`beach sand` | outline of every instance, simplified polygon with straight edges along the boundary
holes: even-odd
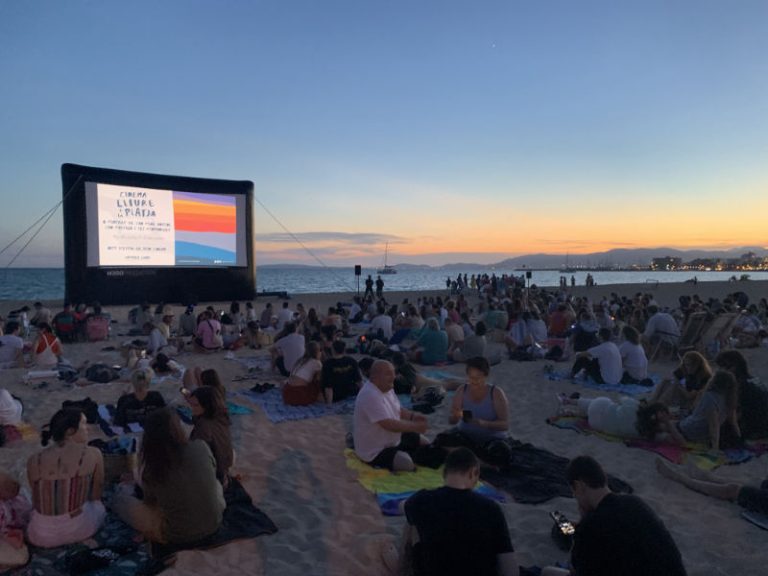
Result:
[[[242,397],[234,401],[255,408],[254,415],[233,416],[233,437],[238,458],[233,472],[239,475],[258,506],[280,527],[277,534],[231,544],[214,550],[181,552],[177,564],[166,574],[190,574],[371,575],[386,574],[379,555],[382,544],[397,542],[405,520],[401,517],[383,517],[373,496],[357,483],[343,456],[345,434],[351,430],[351,415],[272,424],[261,410]],[[599,393],[564,381],[548,381],[543,374],[544,362],[505,361],[492,369],[492,381],[504,389],[510,401],[511,436],[566,457],[589,454],[599,460],[608,472],[626,481],[660,515],[675,538],[691,576],[764,574],[766,532],[741,519],[737,505],[701,496],[663,478],[656,472],[653,453],[546,425],[545,421],[554,411],[556,393],[579,391],[590,397]],[[568,558],[551,540],[549,512],[558,509],[574,520],[579,517],[574,499],[557,498],[540,505],[521,505],[510,500],[502,505],[521,565],[545,565]],[[40,430],[64,400],[89,397],[100,403],[114,403],[128,383],[115,382],[68,389],[55,380],[43,391],[22,382],[26,369],[0,370],[0,384],[25,401],[25,419]],[[698,294],[704,299],[743,289],[754,303],[768,293],[768,282],[596,286],[588,291],[594,301],[613,292],[630,296],[639,291],[651,293],[660,304],[674,306],[680,294]],[[84,360],[120,364],[119,352],[101,350],[126,339],[128,307],[107,307],[120,323],[113,326],[112,341],[65,345],[65,354],[76,366]],[[246,370],[238,363],[219,353],[207,355],[187,354],[178,359],[187,367],[216,367],[230,393],[249,388],[255,381],[231,382]],[[40,448],[31,439],[0,448],[0,468],[25,479],[25,459]],[[758,485],[768,474],[768,456],[737,466],[720,467],[715,474],[737,482]],[[350,294],[293,295],[291,305],[315,306],[321,314],[337,301],[351,301]],[[753,374],[768,382],[768,348],[744,350]],[[430,437],[447,428],[448,401],[429,416]],[[164,382],[157,387],[169,401],[182,402],[176,382]],[[652,363],[650,372],[668,376],[676,363],[667,361]],[[413,301],[423,293],[387,293],[390,302]],[[0,313],[4,314],[23,303],[0,302]],[[451,365],[440,370],[462,376],[463,365]],[[252,356],[258,352],[246,349],[235,352],[239,356]],[[267,300],[259,297],[254,304],[259,312]],[[574,293],[585,294],[587,289],[579,286]],[[100,436],[94,427],[92,437]]]

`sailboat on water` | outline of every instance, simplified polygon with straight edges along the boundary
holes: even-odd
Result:
[[[388,242],[385,247],[384,266],[376,270],[378,274],[396,274],[397,272],[396,268],[387,264],[388,252]]]

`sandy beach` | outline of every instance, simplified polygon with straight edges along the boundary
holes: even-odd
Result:
[[[234,469],[257,504],[279,526],[279,533],[206,551],[183,552],[169,574],[186,574],[373,575],[386,574],[379,553],[382,543],[398,541],[405,518],[382,516],[374,496],[363,488],[344,462],[344,435],[351,430],[351,414],[272,424],[261,410],[244,398],[235,396],[234,402],[254,408],[254,414],[232,417],[232,430],[237,458]],[[587,453],[599,460],[608,472],[626,481],[663,519],[678,544],[690,575],[696,576],[764,574],[766,532],[742,519],[739,506],[698,495],[660,476],[654,467],[655,454],[589,435],[582,435],[548,425],[545,420],[554,413],[556,393],[579,391],[588,396],[617,396],[583,388],[568,381],[550,381],[543,374],[544,361],[522,362],[506,360],[492,369],[491,380],[505,390],[510,403],[510,436],[568,458]],[[549,512],[556,509],[575,519],[579,517],[574,499],[557,498],[540,505],[521,505],[509,499],[503,506],[521,566],[544,566],[568,557],[551,541]],[[26,421],[39,430],[65,400],[89,397],[101,404],[114,403],[129,384],[121,381],[69,389],[58,380],[41,390],[22,382],[27,369],[0,370],[0,385],[24,400]],[[737,283],[703,282],[697,284],[621,285],[574,288],[574,295],[588,294],[595,301],[613,292],[630,297],[637,292],[651,293],[661,306],[676,306],[681,294],[697,294],[704,300],[739,290],[748,294],[752,303],[768,295],[768,283],[750,281]],[[76,366],[83,361],[121,364],[120,352],[101,350],[128,339],[128,307],[106,307],[116,320],[110,342],[65,344],[65,356]],[[196,366],[217,368],[230,394],[252,387],[254,380],[232,381],[246,371],[242,365],[223,352],[206,355],[185,353],[177,360],[189,369]],[[0,448],[0,467],[26,481],[25,464],[28,456],[39,449],[39,442],[28,440]],[[737,482],[758,485],[768,474],[767,456],[740,465],[720,467],[715,474]],[[337,301],[351,301],[352,294],[292,294],[291,307],[300,302],[323,313]],[[752,374],[768,382],[768,348],[744,349]],[[431,438],[448,427],[447,400],[429,417]],[[182,402],[178,382],[166,381],[156,387],[169,402]],[[445,290],[432,293],[384,293],[391,304],[431,294],[447,295]],[[651,363],[649,372],[666,377],[677,364],[670,360]],[[0,302],[0,313],[4,314],[27,302]],[[253,302],[259,313],[269,300],[277,307],[282,300],[258,298]],[[464,365],[452,364],[440,369],[462,377]],[[234,356],[250,357],[267,353],[242,348]],[[92,426],[92,437],[100,437],[99,429]],[[61,303],[49,303],[54,312]],[[184,309],[176,307],[177,318]]]

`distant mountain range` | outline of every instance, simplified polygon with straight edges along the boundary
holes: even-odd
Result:
[[[394,265],[398,270],[430,269],[467,271],[474,269],[488,270],[492,268],[505,269],[527,268],[532,269],[558,269],[566,266],[573,267],[615,267],[648,266],[654,258],[671,257],[681,258],[685,262],[697,259],[734,259],[751,252],[760,257],[768,257],[768,250],[761,247],[744,247],[718,251],[697,249],[687,250],[662,247],[658,248],[614,249],[608,251],[585,254],[546,254],[542,253],[525,255],[509,258],[490,264],[481,264],[469,262],[459,262],[436,266],[402,263]],[[301,269],[308,268],[317,268],[319,266],[295,264],[266,264],[257,267],[262,268]],[[333,266],[333,268],[346,268],[349,266]]]
[[[617,267],[648,266],[654,258],[671,257],[681,258],[685,263],[697,259],[730,259],[737,258],[751,251],[759,257],[768,256],[768,251],[760,247],[747,247],[731,249],[722,251],[708,250],[683,250],[662,247],[662,248],[618,249],[587,254],[567,255],[537,254],[527,255],[506,259],[494,265],[500,268],[559,268],[567,265],[573,267]]]

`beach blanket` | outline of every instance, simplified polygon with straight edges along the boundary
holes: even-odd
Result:
[[[240,356],[233,358],[226,358],[235,361],[242,365],[250,372],[267,372],[271,371],[271,359],[269,355],[261,355],[257,356],[245,356],[247,357]]]
[[[6,573],[15,576],[61,576],[69,574],[87,574],[91,576],[131,576],[142,573],[157,573],[157,562],[150,557],[148,546],[138,546],[134,541],[135,531],[112,513],[108,513],[104,524],[93,538],[99,547],[91,552],[86,545],[78,544],[49,549],[30,547],[31,559],[29,564]],[[219,547],[230,542],[276,532],[277,528],[269,517],[253,505],[251,498],[236,479],[232,479],[225,495],[227,503],[221,527],[217,533],[203,541],[188,545],[183,549]],[[153,553],[157,556],[166,555],[183,548],[153,547]]]
[[[266,514],[254,505],[250,496],[239,481],[235,478],[231,478],[225,493],[226,506],[221,526],[217,532],[211,536],[197,542],[181,545],[160,545],[152,543],[152,552],[155,557],[161,558],[181,550],[216,548],[235,541],[254,538],[263,535],[276,533],[279,529]]]
[[[48,549],[29,546],[31,559],[27,565],[5,573],[16,576],[63,576],[71,573],[80,574],[85,573],[85,566],[96,566],[95,558],[100,557],[107,561],[107,565],[86,572],[91,576],[133,576],[145,565],[151,562],[146,546],[139,546],[132,540],[136,532],[109,512],[102,527],[93,538],[99,547],[95,555],[91,554],[91,564],[87,560],[88,547],[82,544],[78,544]]]
[[[432,489],[443,486],[442,465],[438,470],[419,466],[415,472],[392,472],[386,469],[373,467],[361,461],[351,449],[345,449],[345,453],[347,467],[356,472],[358,482],[369,491],[375,494],[382,514],[391,516],[400,515],[400,504],[416,492],[422,489]],[[483,483],[478,483],[475,489],[476,492],[499,502],[505,502],[505,496],[493,487]]]
[[[743,511],[741,514],[742,517],[751,523],[765,530],[768,530],[768,515],[765,515],[758,512],[748,511]]]
[[[249,407],[241,405],[228,401],[226,403],[229,416],[246,415],[254,413],[254,410]],[[188,406],[184,405],[182,406],[177,406],[176,410],[180,418],[187,424],[191,424],[193,420],[191,410]]]
[[[566,468],[570,460],[547,451],[510,438],[506,440],[510,448],[510,459],[508,464],[499,470],[491,469],[481,469],[481,478],[496,487],[505,490],[519,503],[532,504],[543,503],[554,497],[572,497],[572,491],[566,480]],[[629,484],[608,474],[608,487],[615,492],[631,493],[633,489]]]
[[[733,465],[742,463],[768,452],[768,441],[749,441],[742,447],[727,448],[716,452],[709,450],[705,445],[690,443],[685,446],[677,446],[638,438],[626,439],[590,428],[586,418],[573,416],[559,416],[548,419],[548,423],[558,428],[575,431],[579,433],[595,435],[609,441],[621,442],[630,447],[639,448],[653,452],[676,464],[691,462],[703,470],[711,470],[723,465]]]
[[[569,371],[561,371],[555,370],[551,367],[545,367],[544,375],[550,380],[555,381],[567,380],[585,387],[603,391],[618,392],[630,396],[634,396],[651,393],[657,383],[661,380],[658,375],[649,374],[648,376],[653,382],[655,386],[645,386],[637,384],[605,384],[598,383],[589,377],[585,379],[577,379],[571,378]]]
[[[276,423],[344,414],[351,414],[354,409],[354,398],[349,398],[328,406],[324,403],[317,403],[307,406],[289,406],[284,404],[280,389],[274,388],[262,393],[246,390],[239,393],[261,407],[271,422]]]

